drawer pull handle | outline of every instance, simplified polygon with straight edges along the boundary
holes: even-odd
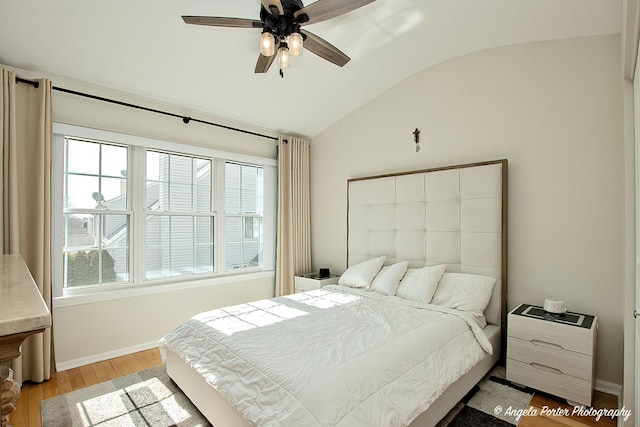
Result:
[[[546,371],[550,373],[559,374],[557,375],[562,375],[563,373],[561,370],[551,367],[543,365],[536,363],[530,363],[530,367],[531,366],[538,369]]]
[[[534,345],[553,349],[560,350],[564,350],[564,348],[560,345],[539,340],[533,340],[529,341]]]

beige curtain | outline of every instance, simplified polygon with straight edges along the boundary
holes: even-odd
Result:
[[[2,227],[1,237],[4,255],[21,253],[50,311],[52,307],[50,248],[51,145],[52,141],[51,82],[44,79],[38,81],[38,88],[30,84],[16,82],[15,72],[2,69],[0,117],[0,134],[2,138],[1,162],[2,172],[0,176],[3,194],[0,211]],[[33,335],[26,339],[21,348],[22,355],[13,362],[14,378],[20,383],[27,380],[39,382],[49,379],[54,367],[53,359],[52,328],[48,328],[44,333]]]
[[[310,145],[309,141],[294,137],[280,136],[278,142],[278,207],[277,230],[276,265],[276,296],[287,295],[294,292],[294,275],[311,272],[310,207],[310,176],[309,167]]]

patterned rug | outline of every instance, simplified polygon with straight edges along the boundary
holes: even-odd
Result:
[[[504,379],[504,367],[496,367],[475,387],[461,401],[438,425],[438,427],[502,427],[517,426],[521,420],[521,414],[528,408],[533,395],[525,390],[512,385]]]
[[[42,401],[41,406],[42,427],[88,427],[92,426],[109,427],[136,427],[140,426],[167,427],[171,426],[182,427],[203,427],[211,425],[170,379],[163,365],[151,369],[81,389]]]
[[[211,425],[168,376],[163,365],[145,371],[88,387],[42,401],[41,405],[42,427],[140,427],[144,426],[163,427],[210,427]],[[504,427],[517,425],[519,421],[514,414],[527,408],[532,395],[509,385],[504,379],[504,368],[497,367],[484,379],[439,423],[437,427]]]

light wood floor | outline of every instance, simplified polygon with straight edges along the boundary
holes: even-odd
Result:
[[[10,419],[10,423],[15,427],[32,426],[41,427],[40,408],[40,402],[45,399],[69,392],[78,389],[161,365],[161,360],[159,350],[156,348],[140,352],[56,373],[50,380],[40,384],[24,383],[18,404]]]
[[[555,414],[561,414],[564,409],[566,413],[571,414],[574,409],[574,407],[545,395],[535,394],[530,404],[530,410],[535,409],[539,415],[534,417],[524,417],[518,426],[521,427],[552,427],[583,426],[594,426],[617,427],[617,419],[607,418],[603,416],[596,422],[596,417],[558,415],[556,417],[551,410],[556,410]],[[616,409],[618,404],[616,396],[595,391],[592,407],[595,409]],[[548,408],[543,412],[543,408]]]
[[[12,415],[10,421],[14,427],[30,426],[41,427],[40,410],[40,402],[45,399],[81,388],[161,365],[159,350],[156,348],[56,373],[50,380],[40,384],[25,383],[16,410]],[[616,420],[601,418],[599,422],[592,418],[573,416],[564,416],[554,417],[549,414],[542,414],[544,406],[551,409],[566,408],[571,411],[574,407],[542,395],[535,395],[531,403],[531,407],[536,409],[538,416],[534,417],[524,417],[518,427],[556,427],[607,426],[616,427]],[[617,397],[596,391],[593,404],[593,408],[617,408]]]

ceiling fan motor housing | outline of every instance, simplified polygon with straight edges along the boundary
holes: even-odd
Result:
[[[263,4],[260,13],[260,19],[263,24],[263,31],[268,31],[281,40],[287,37],[294,32],[300,32],[300,25],[309,20],[307,13],[300,14],[297,18],[293,15],[304,6],[300,0],[285,0],[281,2],[284,14],[279,14],[277,7],[270,6],[271,10],[267,10]]]

